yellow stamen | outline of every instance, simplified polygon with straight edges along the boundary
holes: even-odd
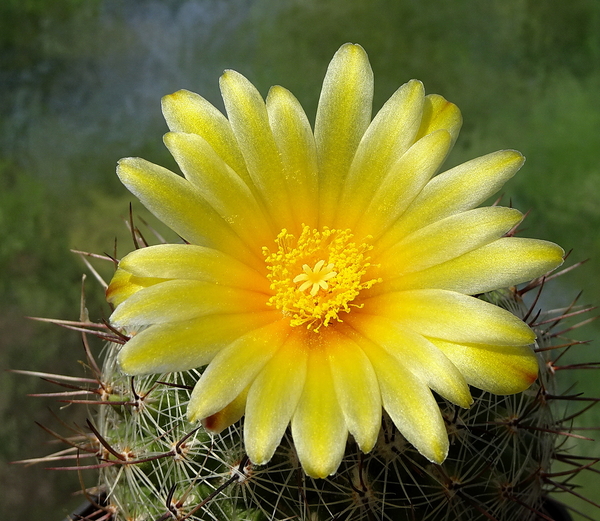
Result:
[[[370,265],[369,257],[365,255],[373,247],[364,242],[358,245],[351,240],[353,236],[350,230],[338,230],[325,227],[320,231],[304,225],[298,240],[284,228],[276,238],[278,248],[276,252],[271,252],[265,247],[264,251],[269,271],[268,277],[275,294],[269,299],[268,304],[281,310],[284,315],[289,316],[292,327],[307,323],[307,328],[317,332],[321,326],[328,326],[333,319],[341,322],[340,311],[350,312],[353,300],[358,296],[361,290],[372,287],[380,279],[362,280]]]

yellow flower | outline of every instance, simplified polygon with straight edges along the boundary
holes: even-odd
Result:
[[[312,477],[324,477],[337,471],[350,432],[364,453],[375,447],[384,408],[404,437],[428,459],[441,464],[448,452],[448,435],[433,392],[463,408],[472,404],[469,385],[501,395],[523,391],[536,379],[538,367],[531,347],[535,334],[513,314],[472,296],[527,281],[561,265],[563,250],[550,242],[505,236],[523,217],[515,208],[477,207],[514,175],[525,160],[516,150],[497,151],[436,175],[457,136],[462,121],[458,108],[438,95],[425,95],[422,83],[413,80],[400,87],[371,121],[373,77],[366,53],[359,45],[346,44],[335,54],[325,77],[313,131],[300,105],[290,92],[279,86],[271,88],[265,103],[253,85],[236,71],[225,71],[220,83],[227,117],[198,95],[183,90],[163,98],[163,111],[170,129],[164,140],[185,177],[139,158],[122,159],[117,172],[124,185],[149,209],[187,242],[146,247],[124,256],[108,290],[108,300],[116,306],[111,323],[135,333],[119,353],[122,370],[132,375],[206,367],[192,394],[188,417],[217,432],[244,416],[244,443],[254,464],[268,463],[289,424],[302,469]]]

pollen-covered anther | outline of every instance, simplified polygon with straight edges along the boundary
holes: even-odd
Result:
[[[340,312],[350,312],[354,301],[362,290],[369,288],[380,279],[363,280],[370,266],[369,257],[365,254],[373,248],[365,242],[358,244],[352,241],[353,236],[350,230],[338,230],[325,227],[320,231],[303,225],[301,236],[297,239],[285,229],[281,231],[276,240],[278,251],[272,252],[265,248],[266,261],[269,271],[269,278],[274,295],[269,299],[268,304],[281,310],[284,315],[290,317],[290,325],[295,326],[305,324],[308,329],[318,331],[320,327],[329,325],[332,320],[341,321]]]

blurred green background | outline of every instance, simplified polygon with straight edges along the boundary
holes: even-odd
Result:
[[[58,520],[82,499],[70,494],[79,488],[78,475],[7,464],[11,460],[39,456],[55,450],[33,420],[56,426],[47,401],[24,397],[29,393],[52,389],[39,380],[3,372],[10,368],[79,374],[83,352],[78,335],[25,319],[25,315],[78,319],[80,282],[85,266],[68,248],[111,253],[116,236],[123,254],[131,244],[123,224],[131,198],[114,175],[115,162],[121,157],[135,155],[175,168],[160,139],[166,128],[160,113],[160,96],[184,87],[200,93],[221,108],[217,79],[225,67],[241,71],[266,95],[269,85],[280,84],[294,91],[312,119],[327,64],[342,42],[360,42],[369,53],[376,80],[376,110],[398,86],[413,77],[424,81],[427,91],[441,94],[462,108],[465,123],[449,166],[501,148],[517,148],[529,158],[524,168],[504,189],[504,201],[530,213],[523,234],[552,240],[573,251],[571,260],[592,260],[545,292],[546,305],[565,305],[582,289],[584,303],[600,303],[600,2],[596,0],[370,0],[0,0],[0,364],[0,489],[2,493],[0,519]],[[564,374],[563,384],[600,397],[600,385],[593,372]],[[97,321],[107,314],[100,287],[88,278],[87,293],[91,318]],[[572,353],[573,360],[600,360],[597,341]],[[592,409],[583,420],[586,426],[600,425],[600,414]],[[594,482],[583,478],[584,493],[598,500]],[[599,329],[591,327],[576,332],[582,338],[599,338]],[[599,445],[587,442],[576,449],[600,456]],[[594,520],[600,512],[582,506]],[[110,265],[102,273],[110,277]]]

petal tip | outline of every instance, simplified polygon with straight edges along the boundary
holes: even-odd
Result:
[[[132,376],[137,376],[147,374],[152,371],[152,369],[148,370],[140,365],[140,364],[133,359],[128,349],[126,344],[119,353],[117,358],[119,367],[123,373]]]
[[[434,446],[430,447],[431,451],[427,454],[423,454],[425,457],[435,464],[440,465],[446,460],[449,450],[449,442],[447,436],[442,440],[435,440],[439,442],[434,444]]]

